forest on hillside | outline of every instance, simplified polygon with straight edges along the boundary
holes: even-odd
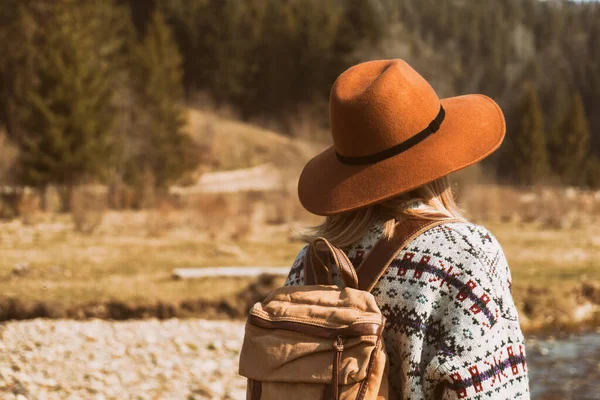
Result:
[[[273,127],[285,134],[294,135],[298,121],[309,121],[316,131],[327,129],[327,97],[336,75],[359,61],[384,58],[404,58],[430,81],[441,97],[478,92],[498,100],[508,119],[507,143],[484,167],[501,182],[522,185],[541,183],[600,187],[600,3],[588,2],[521,0],[222,0],[117,0],[95,1],[75,0],[39,1],[3,0],[0,4],[0,124],[6,132],[2,152],[11,155],[0,162],[3,183],[41,187],[54,184],[66,188],[88,181],[133,185],[143,180],[160,189],[181,179],[201,161],[202,152],[184,132],[184,106],[202,107],[206,102],[230,109],[242,120]]]

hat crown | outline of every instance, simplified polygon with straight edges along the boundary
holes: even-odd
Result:
[[[402,143],[426,128],[440,111],[440,102],[439,98],[429,83],[402,59],[365,62],[350,68],[340,75],[332,87],[330,98],[330,123],[335,149],[339,154],[349,157],[365,157],[385,150]]]

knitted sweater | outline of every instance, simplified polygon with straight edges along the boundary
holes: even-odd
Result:
[[[524,338],[519,325],[517,312],[511,294],[511,274],[501,247],[492,234],[483,227],[468,223],[447,223],[430,229],[417,237],[393,261],[372,292],[387,321],[384,337],[390,365],[390,398],[407,400],[434,399],[530,399],[525,353]],[[357,267],[382,234],[382,226],[378,224],[371,228],[367,235],[346,253]],[[301,285],[303,281],[303,261],[306,246],[297,256],[285,285]],[[336,283],[342,284],[337,276]]]

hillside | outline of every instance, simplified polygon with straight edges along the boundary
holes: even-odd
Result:
[[[269,163],[280,169],[297,173],[308,160],[326,146],[319,145],[281,135],[275,132],[241,122],[221,117],[215,114],[194,109],[188,109],[188,129],[190,134],[205,150],[206,156],[202,162],[203,168],[212,171],[218,171],[249,168]]]

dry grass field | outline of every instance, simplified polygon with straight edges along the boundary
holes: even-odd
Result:
[[[280,264],[294,255],[300,245],[283,240],[277,247],[268,243],[234,243],[206,235],[198,229],[193,217],[184,213],[158,215],[153,212],[116,212],[106,214],[102,225],[91,236],[74,232],[69,216],[48,216],[47,221],[25,226],[19,221],[4,223],[0,229],[0,316],[7,317],[39,313],[55,317],[82,317],[89,313],[102,315],[102,311],[94,309],[95,305],[117,304],[148,307],[152,316],[157,308],[165,307],[166,316],[172,316],[169,307],[177,307],[184,300],[208,300],[227,296],[243,288],[249,282],[240,280],[196,281],[176,281],[171,279],[172,268],[230,265]],[[156,220],[160,220],[162,234],[157,233]]]

